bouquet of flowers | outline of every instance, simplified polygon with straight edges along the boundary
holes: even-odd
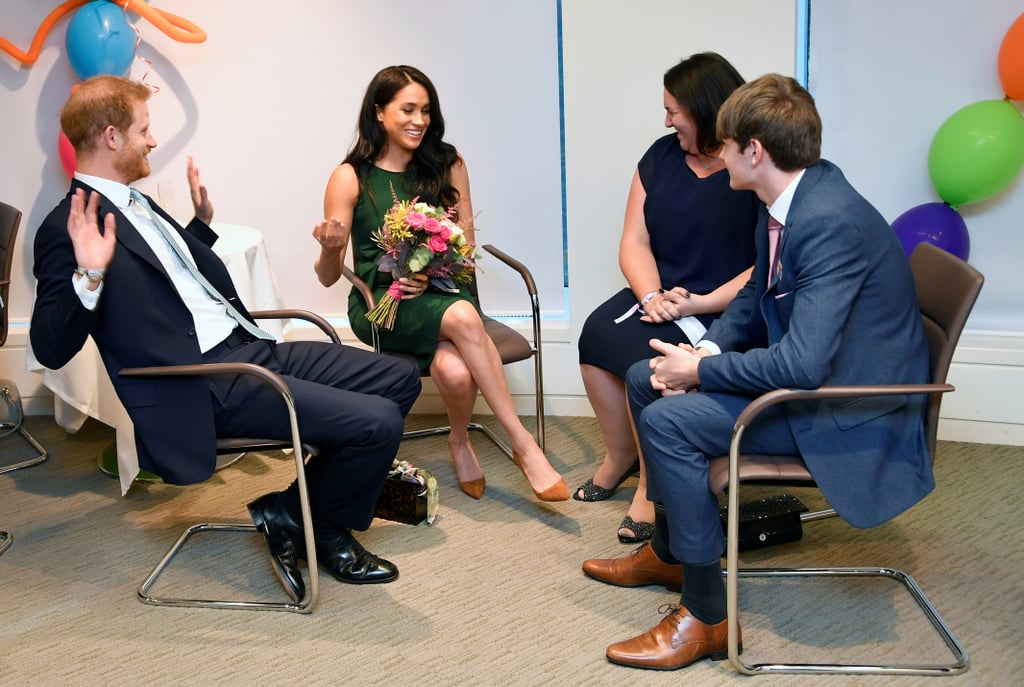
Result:
[[[394,203],[384,216],[382,227],[371,236],[384,253],[377,261],[378,271],[390,273],[395,280],[376,306],[366,314],[368,320],[388,330],[393,329],[398,307],[403,295],[398,279],[422,273],[428,277],[431,285],[440,290],[451,293],[458,293],[457,283],[471,283],[476,260],[476,247],[466,240],[463,230],[453,221],[454,208],[443,210],[419,201],[418,197],[407,201],[399,201],[392,190]]]

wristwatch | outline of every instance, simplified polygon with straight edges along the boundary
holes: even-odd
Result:
[[[97,283],[103,281],[105,274],[105,269],[88,269],[78,266],[75,271],[75,274],[93,283]]]

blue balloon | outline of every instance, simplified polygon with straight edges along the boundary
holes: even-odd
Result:
[[[99,73],[127,77],[135,56],[136,33],[126,21],[123,8],[105,0],[96,0],[83,6],[76,11],[68,25],[66,37],[66,52],[72,67],[82,81]]]
[[[955,209],[943,202],[933,202],[914,207],[900,215],[892,224],[892,228],[900,240],[905,252],[909,256],[918,243],[925,242],[932,244],[966,261],[970,251],[970,239],[965,222]]]

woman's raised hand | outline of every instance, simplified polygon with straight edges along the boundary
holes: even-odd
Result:
[[[340,250],[344,248],[348,241],[348,230],[343,223],[332,217],[333,218],[322,220],[316,224],[313,230],[312,235],[320,244],[323,249],[330,250]]]

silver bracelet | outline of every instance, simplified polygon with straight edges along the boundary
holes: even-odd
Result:
[[[641,307],[645,306],[656,296],[661,292],[657,291],[651,291],[642,298],[640,302]]]

